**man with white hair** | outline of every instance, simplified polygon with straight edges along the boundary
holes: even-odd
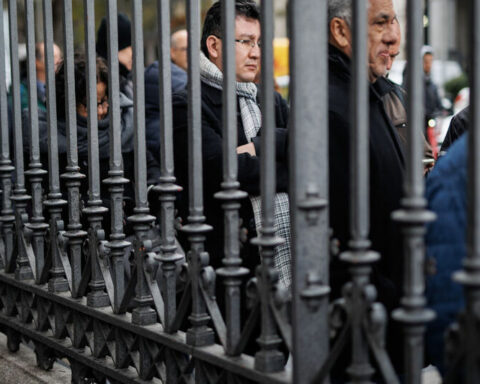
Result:
[[[369,160],[370,227],[369,238],[371,243],[364,246],[380,253],[382,259],[374,265],[371,277],[372,283],[377,287],[378,301],[384,304],[389,312],[399,306],[402,282],[402,240],[399,227],[391,218],[392,212],[400,208],[403,189],[403,176],[405,164],[403,147],[396,130],[387,115],[381,97],[373,85],[380,78],[386,75],[391,60],[390,55],[398,40],[398,22],[391,0],[370,0],[368,11],[368,75],[370,83],[369,90]],[[350,91],[352,80],[351,68],[352,46],[352,21],[351,0],[328,0],[329,39],[329,112],[330,224],[342,252],[349,248],[350,232],[350,198],[353,188],[350,183],[351,166],[350,155],[350,132],[355,128],[351,119]],[[338,257],[332,257],[330,269],[331,299],[341,296],[344,284],[350,280],[348,268]],[[401,343],[395,346],[401,355]]]

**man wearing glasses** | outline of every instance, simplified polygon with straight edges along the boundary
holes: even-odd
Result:
[[[237,118],[238,144],[237,150],[238,168],[238,178],[240,189],[249,193],[249,198],[241,201],[240,216],[247,235],[241,251],[244,264],[253,273],[259,263],[258,250],[246,240],[254,236],[260,225],[260,159],[261,113],[258,101],[257,86],[253,83],[260,67],[261,43],[260,12],[253,0],[236,0],[235,39],[236,67]],[[221,266],[224,244],[223,221],[224,214],[219,201],[213,195],[222,189],[223,174],[222,163],[223,158],[222,138],[225,127],[222,123],[222,90],[223,86],[222,61],[222,50],[221,5],[218,1],[207,12],[202,32],[200,65],[202,108],[202,134],[204,181],[204,200],[206,221],[215,228],[207,237],[207,250],[210,255],[210,263],[215,267]],[[277,94],[273,95],[276,103],[276,158],[277,185],[276,212],[280,221],[276,222],[277,234],[287,240],[286,245],[278,247],[275,257],[275,264],[279,273],[279,282],[288,288],[290,284],[290,250],[289,246],[290,228],[288,209],[287,183],[288,177],[286,147],[288,110],[286,102]],[[187,90],[173,95],[174,137],[176,174],[180,183],[184,188],[184,192],[178,204],[180,213],[185,222],[188,215],[188,147]]]

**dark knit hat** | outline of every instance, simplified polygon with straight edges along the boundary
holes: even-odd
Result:
[[[131,46],[131,24],[129,19],[124,13],[118,13],[118,49],[119,51],[130,46]],[[101,22],[101,23],[97,32],[97,37],[96,50],[98,55],[108,60],[107,41],[107,21],[105,16]]]

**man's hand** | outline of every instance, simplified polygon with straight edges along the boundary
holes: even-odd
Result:
[[[236,152],[237,150],[237,154],[248,153],[252,156],[256,156],[255,147],[253,143],[247,143],[249,144],[242,145],[238,147],[237,146]]]

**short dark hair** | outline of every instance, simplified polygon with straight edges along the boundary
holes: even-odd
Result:
[[[75,92],[76,104],[86,105],[87,97],[87,64],[85,56],[77,54],[74,61],[75,83]],[[55,80],[56,91],[57,113],[59,119],[65,119],[66,114],[65,113],[65,75],[64,62],[63,62],[56,73]],[[106,92],[108,96],[108,68],[106,60],[100,57],[96,57],[96,83],[104,82],[107,87]]]
[[[222,32],[221,29],[221,1],[218,1],[210,7],[205,17],[201,40],[201,50],[208,58],[208,49],[206,43],[207,38],[211,35],[214,35],[220,37]],[[236,17],[241,16],[248,19],[260,20],[260,12],[257,4],[252,0],[235,0],[235,7]]]

